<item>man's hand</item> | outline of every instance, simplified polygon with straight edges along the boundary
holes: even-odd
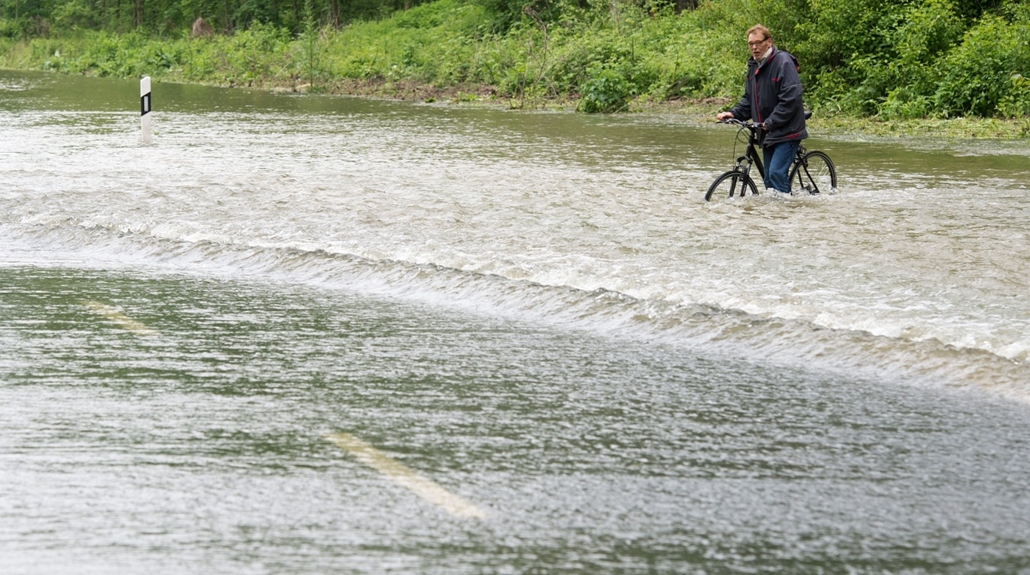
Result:
[[[725,111],[720,113],[716,115],[716,119],[721,122],[734,118],[733,112]]]

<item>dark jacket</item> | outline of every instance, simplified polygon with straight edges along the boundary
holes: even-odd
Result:
[[[739,103],[730,110],[736,119],[743,120],[752,119],[757,123],[764,123],[768,131],[761,136],[761,146],[770,146],[784,141],[808,138],[806,127],[802,99],[802,87],[798,73],[798,62],[793,55],[773,47],[771,54],[761,66],[754,58],[749,59],[745,93]]]

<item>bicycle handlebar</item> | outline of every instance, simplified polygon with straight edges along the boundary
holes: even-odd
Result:
[[[750,120],[744,121],[733,118],[729,118],[724,120],[718,120],[717,123],[738,125],[753,130],[759,127],[759,124],[755,124]],[[812,111],[806,110],[804,116],[806,120],[812,117]]]
[[[755,124],[750,120],[744,121],[733,118],[724,120],[720,120],[716,123],[725,124],[730,124],[735,125],[752,130],[758,129],[759,125]]]

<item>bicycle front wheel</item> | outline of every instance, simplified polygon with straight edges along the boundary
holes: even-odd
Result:
[[[820,151],[812,151],[803,155],[793,166],[789,177],[794,194],[806,194],[835,193],[837,188],[837,179],[833,163],[827,155]]]
[[[741,197],[745,196],[749,191],[751,195],[757,195],[757,189],[754,182],[748,175],[740,171],[732,170],[724,173],[715,180],[708,189],[705,195],[705,200],[709,201],[714,197],[719,198],[723,197],[727,198],[731,198],[738,194]]]

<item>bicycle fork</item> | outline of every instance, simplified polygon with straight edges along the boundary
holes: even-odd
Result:
[[[754,181],[750,173],[753,166],[755,166],[755,160],[758,158],[753,158],[749,155],[746,155],[737,157],[737,162],[733,169],[744,176],[739,179],[740,188],[740,196],[743,197],[746,192],[748,180]],[[736,186],[739,180],[734,180],[731,189],[731,196],[736,193]],[[762,171],[760,164],[758,166],[759,172]]]

